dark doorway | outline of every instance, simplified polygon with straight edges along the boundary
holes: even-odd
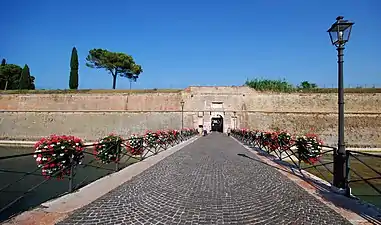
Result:
[[[217,116],[219,117],[213,117],[211,120],[211,130],[214,131],[221,132],[222,134],[223,130],[223,120],[222,116]]]

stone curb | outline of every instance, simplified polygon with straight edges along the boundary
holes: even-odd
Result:
[[[43,203],[34,209],[22,213],[3,223],[3,225],[46,225],[55,224],[71,215],[74,211],[87,205],[111,191],[136,176],[165,158],[171,155],[186,146],[192,143],[200,137],[197,135],[188,140],[170,148],[156,155],[154,155],[140,162],[131,165],[119,171],[101,178],[85,186],[74,192]]]
[[[341,215],[351,223],[357,225],[376,224],[374,220],[377,220],[377,224],[381,224],[381,211],[376,207],[366,203],[362,202],[361,200],[349,198],[342,195],[342,191],[335,187],[331,185],[327,181],[323,180],[316,176],[306,171],[302,170],[293,169],[284,165],[279,164],[273,161],[268,157],[259,155],[258,152],[252,149],[233,137],[231,138],[249,151],[258,157],[261,161],[270,166],[277,168],[279,172],[294,182],[310,194],[329,207]],[[317,184],[321,184],[327,187],[325,195],[330,195],[331,199],[335,199],[335,200],[340,202],[340,204],[345,206],[346,208],[340,206],[331,201],[327,200],[327,196],[323,196],[319,191],[317,187],[313,184],[314,182]],[[362,216],[348,208],[356,209],[361,211],[361,214],[369,215],[374,217],[373,221],[367,220]],[[302,179],[301,176],[308,178],[306,179]]]

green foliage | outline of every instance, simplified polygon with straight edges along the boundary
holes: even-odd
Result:
[[[245,85],[254,89],[258,91],[283,92],[293,92],[316,93],[337,93],[337,88],[320,88],[314,83],[310,83],[309,81],[305,81],[301,82],[299,86],[295,86],[288,82],[284,80],[280,80],[258,79],[251,80],[246,80]],[[350,88],[344,88],[344,93],[381,93],[381,88],[377,88],[374,86],[371,88],[362,87]]]
[[[20,90],[29,89],[31,85],[31,81],[30,72],[28,65],[25,65],[23,69],[22,70],[19,82],[19,88]]]
[[[300,89],[313,89],[317,88],[317,85],[315,83],[311,83],[307,81],[303,81],[298,87]]]
[[[34,81],[35,83],[35,77],[34,76],[30,76],[30,85],[29,90],[35,90],[35,86]]]
[[[75,47],[73,47],[71,57],[70,67],[71,67],[70,73],[69,84],[69,88],[72,89],[78,89],[78,81],[79,73],[78,75],[79,66],[77,50]]]
[[[262,91],[283,92],[313,92],[317,91],[318,87],[315,83],[311,83],[307,81],[303,81],[300,85],[296,87],[290,83],[283,79],[284,80],[282,80],[256,79],[258,78],[251,80],[246,80],[245,85],[250,87],[258,91]]]
[[[6,60],[3,58],[0,65],[0,88],[2,89],[4,89],[4,87],[2,88],[2,85],[6,86],[5,85],[6,81],[5,83],[6,78],[4,74],[2,73],[4,73],[2,68],[6,65]]]
[[[0,87],[2,90],[6,90],[11,89],[11,90],[18,89],[19,87],[19,81],[22,69],[20,66],[13,64],[5,64],[7,65],[2,65],[0,68],[0,76],[1,74],[0,81]]]
[[[116,79],[118,75],[130,79],[130,81],[136,81],[140,75],[143,71],[141,66],[135,63],[134,59],[131,56],[124,53],[115,52],[111,52],[107,50],[103,49],[93,49],[89,51],[89,54],[86,59],[87,61],[86,65],[91,68],[104,69],[108,71],[112,75],[113,79],[113,89],[117,88],[116,87]]]
[[[256,79],[258,78],[255,79],[246,81],[245,84],[246,85],[256,90],[261,91],[265,91],[284,92],[291,92],[295,90],[295,87],[291,84],[284,80],[278,80],[260,79]]]
[[[20,88],[20,81],[22,70],[23,69],[19,66],[14,64],[3,64],[3,62],[0,66],[0,89],[3,90],[16,90]],[[29,83],[29,88],[26,89],[30,89],[34,90],[35,88],[34,82],[36,77],[28,75],[30,80]]]

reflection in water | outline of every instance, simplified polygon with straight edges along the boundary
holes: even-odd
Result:
[[[41,170],[38,169],[33,155],[4,160],[0,160],[0,210],[16,199],[24,195],[24,193],[29,192],[27,194],[8,209],[0,213],[0,222],[5,220],[11,216],[39,205],[48,200],[64,194],[68,191],[69,183],[68,179],[58,180],[53,178],[47,181],[29,193],[31,188],[46,180],[41,174]],[[115,169],[115,164],[113,163],[106,165],[94,160],[94,156],[86,154],[82,165],[80,165],[76,171],[73,181],[73,186],[77,187],[78,185],[83,186],[108,174],[112,173]],[[19,148],[1,147],[0,145],[0,156],[5,156],[27,153],[31,153],[35,150],[32,148]],[[32,174],[26,176],[25,173],[14,173],[4,172],[4,170],[18,171],[23,172],[29,172],[36,171]],[[122,159],[119,168],[125,167],[129,164],[133,163],[131,159],[127,162]],[[87,149],[86,152],[91,152],[91,149]],[[14,183],[10,186],[7,186],[11,183]]]

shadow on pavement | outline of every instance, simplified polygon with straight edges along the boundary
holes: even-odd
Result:
[[[346,196],[333,192],[330,186],[326,184],[320,182],[307,176],[300,172],[295,171],[301,171],[297,167],[291,164],[284,161],[277,160],[271,159],[267,153],[255,147],[244,144],[246,146],[254,150],[259,155],[265,157],[275,163],[279,165],[284,168],[278,167],[267,163],[258,158],[255,158],[243,153],[239,153],[238,156],[244,157],[246,158],[260,163],[273,168],[296,176],[312,185],[323,199],[331,203],[336,207],[345,209],[355,213],[362,217],[364,219],[373,224],[381,224],[381,211],[375,207],[356,199],[346,197]],[[348,219],[345,214],[343,216]]]

